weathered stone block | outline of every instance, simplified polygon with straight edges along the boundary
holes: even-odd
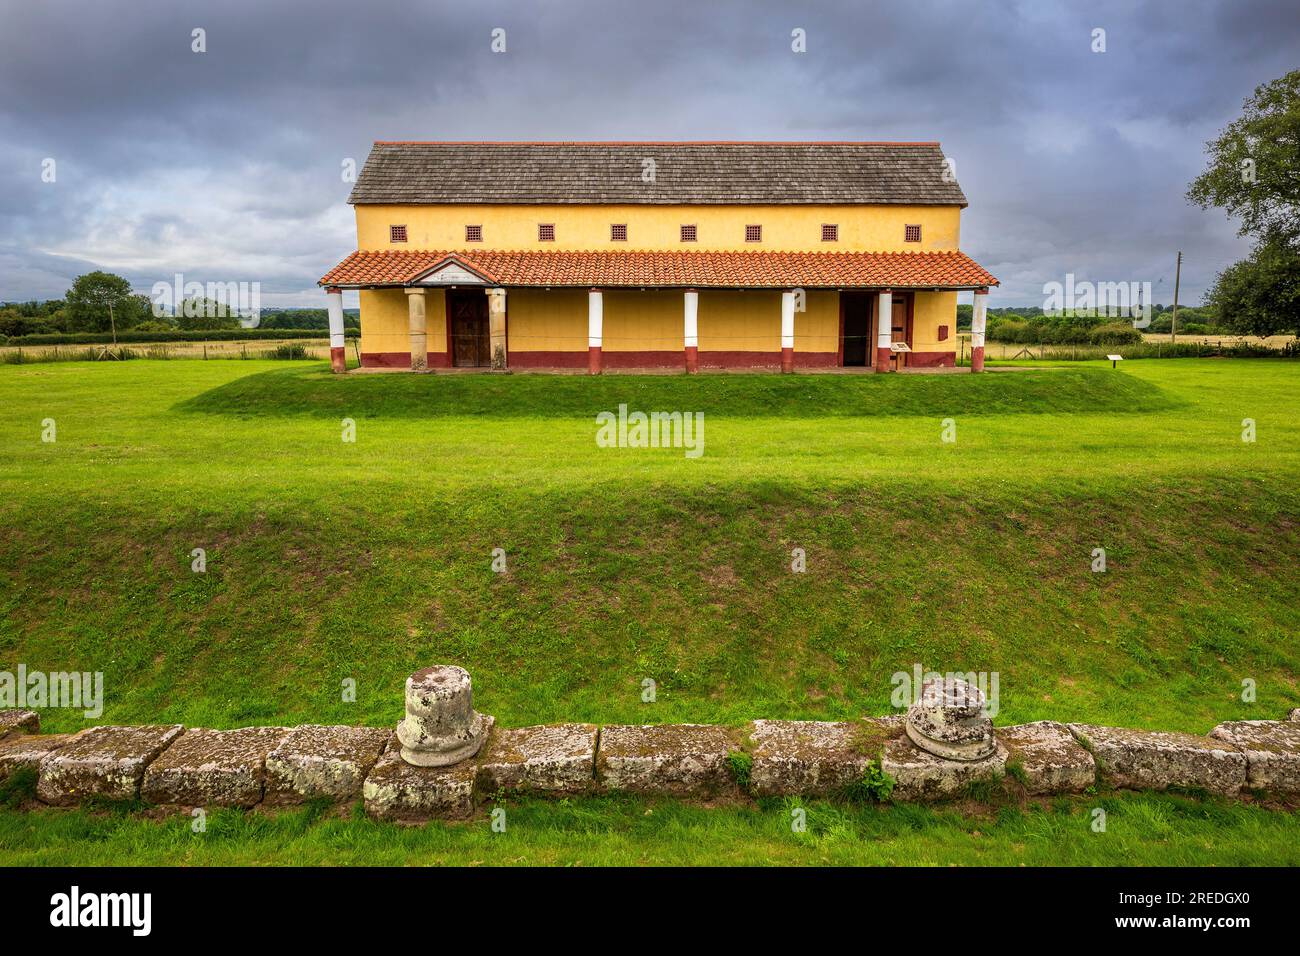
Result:
[[[749,735],[752,747],[751,789],[756,796],[823,795],[845,788],[862,780],[869,765],[880,758],[884,743],[902,733],[904,719],[901,715],[885,718],[838,722],[759,720],[750,724]]]
[[[1295,708],[1290,711],[1288,715],[1288,719],[1292,721],[1300,721],[1300,708]]]
[[[291,729],[282,742],[266,756],[264,805],[292,805],[315,799],[327,799],[342,803],[359,798],[367,775],[374,766],[392,734],[391,730],[349,726],[302,725]]]
[[[16,733],[6,738],[0,740],[0,780],[7,778],[11,773],[24,768],[38,769],[42,760],[74,739],[77,734],[32,735]]]
[[[1250,788],[1280,793],[1300,793],[1300,721],[1285,721],[1246,720],[1221,723],[1211,731],[1210,737],[1235,745],[1244,753],[1247,763],[1246,783]]]
[[[994,729],[995,738],[1007,749],[1009,763],[1016,763],[1024,773],[1023,786],[1032,795],[1081,792],[1096,783],[1096,765],[1093,756],[1077,741],[1064,724],[1052,721],[1039,722]]]
[[[202,807],[213,806],[252,808],[263,799],[266,755],[285,738],[288,727],[249,727],[232,730],[190,729],[147,767],[142,783],[141,797],[148,802],[166,806]]]
[[[1068,724],[1069,729],[1095,756],[1101,778],[1112,786],[1137,790],[1162,790],[1172,787],[1203,789],[1221,795],[1235,795],[1246,782],[1246,757],[1230,743],[1182,733],[1144,731],[1079,724]]]
[[[14,733],[29,734],[38,734],[40,730],[39,714],[34,710],[0,710],[0,739]]]
[[[131,727],[105,726],[90,728],[41,761],[37,792],[39,800],[54,805],[72,805],[93,797],[124,800],[137,797],[145,768],[185,731],[181,725],[146,725]]]
[[[451,818],[469,816],[473,809],[473,796],[478,767],[476,760],[470,759],[454,765],[430,767],[410,765],[402,758],[400,742],[394,734],[385,751],[364,781],[363,790],[366,812],[377,819],[407,822],[417,822],[434,818]]]
[[[881,762],[882,770],[894,778],[895,784],[891,798],[897,801],[929,801],[958,796],[966,785],[982,780],[998,780],[1004,776],[1007,751],[1000,741],[994,740],[994,752],[990,757],[977,761],[948,759],[939,757],[918,748],[907,736],[886,741]]]
[[[491,792],[500,789],[526,791],[536,793],[579,793],[592,789],[598,728],[589,724],[563,724],[512,729],[495,729],[479,758],[478,778],[480,789]]]
[[[705,797],[739,792],[727,763],[728,753],[738,749],[731,731],[721,726],[681,724],[677,725],[641,725],[608,726],[601,729],[596,769],[597,782],[601,789],[636,793]]]

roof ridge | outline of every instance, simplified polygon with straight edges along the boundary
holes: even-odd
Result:
[[[577,255],[678,255],[691,256],[714,255],[760,256],[785,255],[832,257],[850,255],[902,256],[967,256],[961,249],[935,250],[853,250],[747,249],[684,249],[668,248],[646,249],[506,249],[485,247],[472,249],[374,249],[356,250],[349,255],[424,256],[456,257],[471,260],[482,255],[527,255],[550,256]]]
[[[688,140],[570,141],[424,140],[373,140],[372,146],[400,146],[404,145],[421,146],[858,146],[923,147],[940,146],[940,141],[882,141],[804,140]]]

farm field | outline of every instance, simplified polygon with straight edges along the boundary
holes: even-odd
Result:
[[[322,334],[321,338],[264,338],[252,340],[238,340],[134,342],[123,344],[120,348],[136,354],[146,355],[154,359],[230,359],[259,358],[281,346],[300,346],[310,358],[329,359],[329,335]],[[106,347],[93,345],[32,345],[26,346],[0,345],[0,363],[9,362],[17,363],[19,356],[29,361],[59,360],[68,356],[78,356]]]
[[[1015,343],[989,340],[986,344],[986,355],[989,360],[1011,360],[1016,358],[1070,360],[1102,359],[1108,352],[1132,353],[1132,347],[1059,344],[1053,345]],[[1262,347],[1278,351],[1295,344],[1296,338],[1291,335],[1261,336],[1221,334],[1191,334],[1179,333],[1176,337],[1177,346],[1204,346],[1207,353],[1220,348],[1226,349],[1244,346]],[[1167,333],[1142,333],[1142,344],[1161,350],[1171,345],[1171,336]],[[968,365],[970,350],[970,332],[962,332],[958,334],[959,346],[958,355]],[[1156,353],[1145,358],[1162,357]]]
[[[406,674],[431,662],[462,664],[474,676],[476,705],[506,727],[550,721],[739,723],[757,717],[829,719],[890,712],[891,674],[911,667],[1000,673],[1000,724],[1048,718],[1203,732],[1222,719],[1276,718],[1300,703],[1300,416],[1300,365],[1286,360],[1187,360],[1080,363],[986,376],[655,376],[329,375],[321,363],[180,361],[0,366],[0,668],[104,671],[104,723],[174,722],[216,727],[295,722],[396,723]],[[826,806],[845,818],[820,851],[780,843],[781,809],[662,807],[663,831],[636,825],[641,812],[614,803],[523,806],[550,833],[516,855],[538,861],[670,862],[674,851],[705,862],[995,862],[1034,861],[1032,847],[1086,814],[1077,808],[1015,809],[991,828],[942,810]],[[87,862],[110,850],[139,862],[319,862],[332,841],[441,861],[499,861],[472,827],[431,827],[423,837],[351,821],[229,821],[222,853],[187,856],[174,825],[87,813],[0,814],[0,862]],[[1259,862],[1297,862],[1292,814],[1170,797],[1127,798],[1131,841],[1164,839],[1172,862],[1245,862],[1245,846],[1268,847]],[[595,414],[630,409],[705,412],[705,452],[597,448]],[[1074,862],[1142,862],[1106,843],[1079,838]],[[87,723],[78,711],[44,711],[45,730],[74,730]],[[608,840],[574,839],[587,813]],[[879,833],[884,844],[872,851],[845,835]],[[807,573],[790,573],[792,549],[806,551]],[[191,571],[192,549],[206,549],[206,574]],[[1091,572],[1096,547],[1106,548],[1107,572]],[[491,571],[494,548],[505,550],[507,573]],[[644,678],[658,685],[654,703],[641,701]],[[1241,441],[1245,418],[1255,420],[1256,441]],[[343,680],[356,680],[355,703],[340,695]],[[343,442],[343,418],[355,422],[355,442]],[[1258,688],[1255,702],[1241,700],[1244,680]],[[58,437],[40,440],[50,418]]]

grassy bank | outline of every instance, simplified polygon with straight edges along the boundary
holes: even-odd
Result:
[[[267,363],[56,366],[0,369],[3,421],[0,666],[105,671],[107,721],[171,720],[218,726],[316,720],[388,724],[398,717],[404,675],[433,659],[463,664],[475,675],[478,702],[507,726],[550,720],[740,722],[757,716],[832,717],[889,711],[890,675],[913,666],[1001,673],[1001,723],[1050,716],[1202,732],[1219,719],[1271,716],[1300,703],[1296,559],[1300,552],[1297,437],[1289,364],[1169,362],[1121,374],[1081,368],[976,378],[702,377],[337,377]],[[706,455],[595,447],[593,413],[623,400],[634,407],[707,411]],[[44,715],[49,729],[76,729],[82,716],[62,709]],[[1240,420],[1257,418],[1258,442],[1242,444]],[[356,419],[357,442],[341,442],[340,417]],[[956,419],[957,442],[941,442],[941,416]],[[1108,572],[1090,571],[1093,548],[1107,548]],[[806,550],[808,573],[790,573],[793,548]],[[42,419],[56,420],[57,442],[40,442]],[[1258,703],[1240,701],[1243,679],[1257,682]],[[191,571],[192,549],[206,549],[207,573]],[[656,680],[658,701],[641,703],[642,680]],[[505,549],[507,574],[491,571],[492,549]],[[357,702],[342,700],[343,680],[357,681]]]
[[[1048,717],[1203,732],[1220,719],[1277,717],[1299,702],[1300,419],[1295,416],[1300,370],[1294,363],[1208,360],[1055,368],[982,376],[330,376],[323,367],[270,362],[74,364],[0,367],[0,668],[104,671],[106,722],[180,721],[196,727],[316,721],[389,725],[399,719],[404,676],[430,661],[460,663],[474,674],[477,704],[505,726],[574,719],[598,722],[743,721],[756,717],[834,718],[888,712],[892,673],[913,667],[1000,673],[1000,724]],[[229,838],[204,851],[170,825],[51,813],[0,822],[4,855],[15,860],[107,859],[113,846],[139,845],[139,860],[284,861],[279,844],[320,863],[333,846],[347,859],[659,861],[893,861],[1122,861],[1086,830],[1049,847],[1077,811],[1025,811],[994,821],[1006,838],[986,842],[944,811],[858,809],[809,844],[791,843],[784,821],[751,811],[669,808],[662,834],[636,828],[637,811],[617,803],[520,810],[546,833],[511,856],[474,830],[433,828],[424,836],[352,822],[227,821]],[[1173,848],[1201,861],[1232,862],[1292,817],[1262,818],[1251,808],[1180,811],[1161,797],[1124,805]],[[595,414],[623,403],[633,409],[705,412],[705,452],[597,448]],[[73,730],[88,723],[77,711],[45,710],[47,730]],[[806,551],[807,573],[790,572],[794,548]],[[192,549],[206,549],[206,573],[191,571]],[[1106,548],[1107,572],[1090,570],[1096,547]],[[657,682],[657,701],[642,703],[643,679]],[[494,548],[506,551],[507,573],[492,572]],[[1243,418],[1255,420],[1256,442],[1242,443]],[[1244,680],[1255,682],[1257,701],[1242,701]],[[355,442],[345,442],[342,418],[355,422]],[[1242,841],[1209,839],[1226,826]]]

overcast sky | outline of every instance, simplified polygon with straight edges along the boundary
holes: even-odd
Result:
[[[1185,251],[1182,301],[1197,302],[1216,273],[1248,248],[1222,213],[1188,206],[1184,190],[1204,166],[1204,143],[1236,115],[1254,87],[1300,66],[1300,1],[1266,0],[1085,3],[820,0],[805,3],[713,0],[527,0],[411,3],[323,0],[0,0],[0,301],[62,296],[73,277],[96,267],[122,273],[142,292],[179,271],[190,281],[260,281],[263,306],[323,304],[315,280],[355,247],[354,221],[341,171],[348,157],[360,165],[374,139],[634,140],[731,139],[940,140],[971,203],[962,220],[962,248],[1002,280],[990,305],[1042,304],[1045,281],[1152,281],[1157,302],[1171,301],[1175,251]],[[791,52],[791,30],[806,30],[807,53]],[[493,29],[505,29],[506,53],[491,51]],[[206,53],[192,52],[194,29],[206,31]],[[1105,53],[1091,52],[1095,28],[1105,29]],[[42,181],[48,159],[54,159],[55,182]]]

